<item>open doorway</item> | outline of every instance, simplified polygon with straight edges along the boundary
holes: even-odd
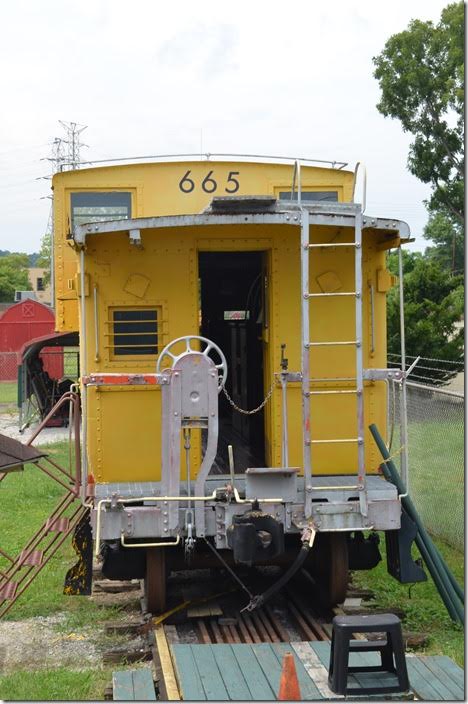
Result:
[[[263,280],[264,276],[264,252],[199,252],[200,307],[200,334],[214,341],[224,352],[228,366],[227,391],[237,406],[249,410],[258,406],[264,398],[263,347],[262,336],[264,316]],[[252,415],[244,415],[235,410],[221,391],[219,398],[219,432],[218,453],[212,473],[225,473],[229,471],[227,446],[233,444],[236,472],[244,472],[246,468],[265,466],[265,438],[263,410]]]

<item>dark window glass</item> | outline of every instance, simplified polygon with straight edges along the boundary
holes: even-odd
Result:
[[[114,310],[112,322],[113,324],[113,349],[114,355],[158,355],[158,314],[156,309],[142,309],[140,310]]]
[[[301,196],[301,201],[313,201],[338,202],[338,193],[335,191],[302,191]],[[291,191],[284,192],[279,192],[279,200],[291,200]],[[292,200],[297,202],[297,192],[294,192]]]
[[[37,291],[44,291],[44,287],[43,278],[39,277],[37,279]]]
[[[127,192],[93,192],[71,193],[71,213],[72,227],[86,223],[112,220],[127,219],[131,217],[131,194]]]

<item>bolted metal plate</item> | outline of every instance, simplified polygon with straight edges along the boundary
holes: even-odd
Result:
[[[250,498],[267,499],[278,498],[285,502],[297,501],[297,476],[298,468],[248,468],[245,473],[245,489],[246,497]]]

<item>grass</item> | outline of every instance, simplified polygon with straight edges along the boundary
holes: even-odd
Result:
[[[16,472],[6,477],[0,486],[2,501],[2,510],[0,514],[0,547],[11,555],[16,555],[49,515],[64,494],[64,489],[33,465],[27,465],[23,472]],[[72,547],[70,538],[65,543],[7,615],[5,619],[21,619],[36,616],[47,616],[57,612],[67,612],[70,627],[78,627],[99,618],[101,620],[115,616],[115,610],[98,607],[86,597],[67,596],[62,593],[64,577],[68,569],[78,560]],[[46,450],[52,459],[64,467],[68,467],[68,444],[64,442],[46,446]],[[6,561],[0,555],[0,569],[6,567]]]
[[[99,606],[86,597],[63,595],[63,582],[66,572],[76,562],[77,558],[69,538],[60,551],[51,560],[3,619],[8,620],[18,620],[40,616],[46,617],[58,612],[66,614],[66,619],[55,626],[58,632],[75,632],[93,623],[96,627],[96,640],[103,638],[99,629],[99,624],[119,616],[119,608]],[[0,515],[0,547],[15,556],[50,513],[64,493],[62,488],[32,465],[27,465],[24,471],[10,474],[0,485],[2,508]],[[11,700],[102,700],[105,685],[111,681],[112,668],[91,668],[76,671],[67,667],[58,667],[35,670],[26,669],[0,675],[0,699]],[[47,451],[53,459],[66,468],[68,461],[67,442],[47,446]],[[0,557],[0,568],[7,566],[5,560]]]
[[[13,673],[0,676],[0,698],[5,700],[22,701],[49,701],[53,700],[66,701],[83,701],[90,700],[95,701],[102,700],[105,687],[112,677],[112,669],[74,671],[67,668],[61,667],[57,668],[37,670],[33,672],[29,670],[19,670]]]
[[[404,625],[406,630],[429,633],[430,639],[426,654],[447,654],[463,667],[464,660],[464,630],[452,623],[430,577],[427,582],[408,587],[398,583],[387,574],[384,554],[383,560],[377,568],[368,572],[355,572],[353,578],[356,585],[373,590],[377,594],[376,605],[384,607],[398,606],[405,610],[407,617]],[[0,515],[0,547],[8,552],[16,554],[51,511],[63,493],[63,489],[33,466],[27,466],[24,472],[10,474],[0,485],[2,508]],[[69,597],[62,594],[64,574],[76,561],[76,556],[68,540],[66,545],[51,561],[5,618],[17,620],[35,616],[47,616],[58,612],[67,613],[66,623],[59,626],[74,631],[91,623],[97,624],[116,617],[116,609],[100,607],[86,597]],[[21,671],[0,676],[0,698],[18,700],[44,700],[101,699],[104,686],[110,679],[110,670],[94,668],[77,672],[66,667],[25,673]],[[464,570],[463,553],[438,540],[438,547],[460,583],[463,584]],[[66,467],[68,462],[67,442],[46,447],[52,458]],[[427,461],[429,479],[425,485],[438,488],[441,481],[430,473],[436,471],[436,462]],[[0,569],[6,565],[0,560]],[[416,477],[412,482],[416,489]]]
[[[17,402],[17,382],[0,382],[0,404],[5,404],[12,405],[16,406]]]
[[[464,550],[464,448],[463,405],[452,410],[452,419],[439,422],[435,421],[415,422],[409,424],[408,429],[410,495],[426,527],[433,535],[441,538],[460,549]],[[392,452],[399,447],[399,436],[394,439]]]
[[[429,636],[429,643],[423,654],[436,655],[447,655],[464,668],[464,628],[452,622],[431,578],[426,569],[428,580],[414,585],[402,585],[387,573],[384,545],[381,550],[383,560],[374,570],[353,572],[353,583],[360,587],[372,590],[376,595],[373,605],[384,608],[399,607],[407,614],[404,623],[404,630],[425,633]],[[435,540],[440,552],[460,585],[464,585],[464,555],[439,539]],[[414,548],[414,557],[419,557],[418,550]]]

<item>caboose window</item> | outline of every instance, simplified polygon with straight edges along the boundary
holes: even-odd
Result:
[[[84,192],[71,194],[71,215],[72,227],[86,223],[112,220],[127,219],[131,217],[131,193],[127,192]]]
[[[338,191],[301,191],[301,197],[302,201],[338,202]],[[279,194],[279,200],[290,200],[297,201],[297,191],[295,191],[291,199],[291,191],[281,191]]]
[[[114,356],[131,355],[158,355],[158,310],[155,308],[150,309],[146,308],[144,309],[115,309],[111,311],[112,338],[112,344],[111,348]]]

